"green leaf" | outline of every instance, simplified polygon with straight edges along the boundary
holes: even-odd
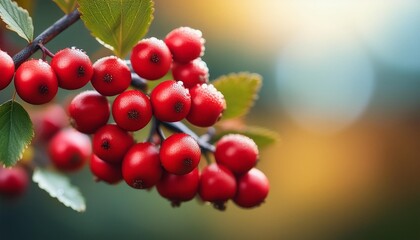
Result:
[[[100,43],[114,51],[114,54],[123,59],[131,50],[134,45],[146,34],[153,19],[153,15],[154,9],[152,0],[122,0],[118,1],[114,0],[79,0],[79,10],[82,14],[81,18],[87,27]]]
[[[74,10],[76,6],[77,2],[76,0],[53,0],[65,14],[68,14]]]
[[[239,129],[232,129],[220,131],[218,131],[218,134],[214,137],[215,142],[225,135],[228,134],[241,134],[247,136],[252,139],[254,140],[254,141],[257,145],[259,149],[262,149],[280,140],[280,139],[279,135],[275,132],[271,130],[259,127],[253,126],[246,126],[246,127]]]
[[[258,97],[258,93],[261,87],[262,83],[262,78],[259,74],[245,73],[235,73],[223,76],[222,76],[211,83],[224,95],[226,102],[227,107],[223,114],[222,120],[230,119],[243,116],[247,114],[249,110],[254,104],[255,101]]]
[[[7,166],[11,166],[21,159],[24,151],[30,143],[34,135],[33,125],[29,116],[25,109],[18,103],[11,100],[1,105],[0,106],[0,162]]]
[[[66,176],[60,173],[51,171],[46,169],[36,168],[33,173],[32,180],[37,183],[39,187],[49,193],[50,196],[58,199],[62,203],[66,206],[71,208],[76,211],[80,212],[84,212],[86,209],[85,199],[84,198],[78,189],[78,188],[72,185],[69,180]]]
[[[32,19],[29,14],[28,11],[18,6],[16,2],[9,0],[0,0],[0,16],[2,20],[6,23],[6,27],[11,30],[16,32],[19,36],[30,42],[33,40],[33,35],[34,29]]]

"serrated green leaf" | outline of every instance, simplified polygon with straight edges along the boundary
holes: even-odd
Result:
[[[25,109],[18,103],[11,100],[1,105],[0,106],[0,163],[2,163],[6,166],[10,166],[15,165],[17,161],[21,159],[24,151],[30,143],[34,135],[33,125],[29,116]]]
[[[56,198],[62,203],[66,206],[71,208],[76,211],[80,212],[84,212],[86,209],[85,199],[84,198],[78,189],[78,188],[72,185],[69,180],[66,176],[60,173],[51,171],[46,169],[36,168],[33,173],[32,180],[37,183],[39,187],[47,192],[51,197]]]
[[[154,9],[152,0],[92,0],[79,0],[79,10],[82,14],[81,18],[92,34],[102,44],[106,47],[111,49],[118,57],[123,58],[129,53],[134,45],[146,34],[153,19],[153,15]]]
[[[226,102],[227,107],[222,116],[222,120],[230,119],[243,116],[247,114],[249,110],[254,104],[255,101],[258,97],[258,93],[261,87],[262,83],[262,78],[259,74],[245,73],[235,73],[223,76],[222,76],[211,83],[224,95]]]
[[[16,2],[9,0],[0,0],[0,16],[2,20],[6,23],[6,27],[11,30],[16,32],[19,36],[30,42],[33,40],[33,35],[34,29],[32,19],[29,14],[28,11],[18,6]]]
[[[74,10],[76,6],[77,2],[76,0],[53,0],[65,14],[68,14]]]
[[[275,132],[268,129],[263,128],[254,126],[247,126],[245,127],[240,129],[236,129],[219,131],[217,135],[215,136],[214,140],[216,141],[220,139],[222,137],[227,134],[241,134],[246,136],[254,140],[254,141],[257,145],[259,149],[262,149],[272,144],[273,144],[280,139],[279,135]]]

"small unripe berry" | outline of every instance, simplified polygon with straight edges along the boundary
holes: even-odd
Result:
[[[135,145],[129,150],[124,158],[122,165],[122,171],[123,177],[127,184],[132,187],[138,189],[146,189],[151,187],[155,185],[160,179],[162,174],[162,170],[159,159],[159,149],[154,145],[148,142],[143,143],[139,143]]]
[[[189,122],[197,126],[202,127],[209,127],[213,125],[221,118],[222,114],[226,107],[226,103],[224,97],[213,85],[209,84],[203,84],[201,85],[197,85],[190,89],[191,101],[191,108],[189,113],[186,118]]]
[[[55,74],[53,70],[48,63],[42,60],[29,60],[20,65],[16,72],[14,84],[17,93],[24,101],[35,105],[44,104],[52,100],[56,96],[58,89],[58,82]]]
[[[1,50],[0,51],[0,90],[1,90],[7,87],[11,82],[14,74],[15,68],[15,66],[13,60],[10,55],[9,55],[5,52]]]
[[[91,80],[93,73],[93,69],[92,64],[89,58],[86,53],[79,49],[74,48],[66,48],[61,50],[55,54],[51,61],[51,66],[56,74],[57,76],[59,87],[70,90],[78,89],[84,86]]]
[[[181,82],[177,82],[170,80],[161,83],[155,87],[152,91],[150,96],[154,114],[156,118],[161,121],[170,122],[174,122],[179,121],[185,118],[190,111],[191,103],[191,98],[189,92],[183,85]]]
[[[48,153],[51,161],[58,170],[65,171],[75,171],[81,169],[89,158],[92,151],[91,141],[90,141],[89,137],[73,129],[66,129],[57,133],[51,140],[48,147]]]
[[[91,134],[97,131],[101,127],[105,125],[108,121],[110,114],[110,108],[107,98],[95,91],[84,91],[73,98],[68,108],[70,118],[70,122],[74,128],[75,128],[79,131],[87,134]]]
[[[93,152],[101,159],[110,163],[115,164],[120,164],[124,157],[127,152],[134,143],[134,139],[127,131],[123,130],[114,124],[109,124],[102,127],[94,134],[93,139]]]
[[[141,77],[148,80],[155,80],[163,77],[167,74],[170,69],[171,64],[172,60],[171,53],[168,48],[162,40],[157,39],[153,37],[153,38],[144,39],[138,42],[134,47],[131,54],[130,60],[134,71]]]
[[[121,93],[114,101],[112,108],[112,113],[115,121],[119,127],[125,130],[130,131],[135,131],[139,130],[143,128],[148,124],[152,117],[152,107],[149,98],[145,94],[140,91],[136,90],[128,90],[128,91]]]
[[[176,81],[182,81],[186,88],[191,88],[199,84],[207,83],[209,79],[209,70],[205,62],[200,59],[196,59],[192,61],[185,64],[174,63],[172,67],[172,75]]]
[[[187,27],[181,27],[171,31],[166,37],[164,41],[172,53],[173,59],[176,62],[182,63],[186,63],[191,61],[203,55],[204,51],[204,44],[205,40],[202,37],[202,32],[198,30]]]
[[[255,207],[259,205],[264,201],[268,194],[269,190],[269,182],[266,176],[259,170],[254,168],[249,171],[243,175],[238,178],[237,183],[238,187],[237,192],[233,200],[239,206],[245,208],[250,208]]]
[[[197,167],[200,161],[201,153],[200,147],[196,141],[190,135],[183,133],[175,133],[163,141],[160,151],[160,157],[162,165],[165,169],[167,171],[174,174],[181,175],[187,174]]]
[[[21,196],[26,190],[29,184],[27,172],[22,168],[20,167],[8,168],[4,168],[0,166],[0,196],[2,196],[12,198]]]
[[[119,182],[123,179],[122,176],[121,164],[112,164],[102,160],[94,154],[91,155],[90,164],[90,169],[92,173],[96,176],[97,180],[102,181],[104,181],[109,184],[115,184]]]
[[[98,60],[93,64],[93,68],[94,72],[91,82],[94,88],[101,94],[105,96],[113,96],[121,93],[125,91],[129,86],[131,82],[131,74],[130,70],[124,61],[114,56],[108,56]]]
[[[224,136],[218,141],[216,145],[215,156],[216,162],[225,166],[230,169],[233,173],[237,174],[241,174],[245,173],[255,166],[258,156],[258,148],[253,140],[243,135],[237,134],[229,134]]]
[[[217,209],[221,210],[225,210],[225,202],[234,197],[236,192],[236,188],[237,186],[235,178],[232,172],[224,166],[214,163],[207,166],[203,169],[200,179],[199,194],[202,200],[212,202]]]

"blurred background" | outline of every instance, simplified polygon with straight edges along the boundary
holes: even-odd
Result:
[[[41,237],[67,239],[129,239],[133,238],[148,239],[339,239],[420,239],[420,2],[407,0],[316,0],[220,0],[204,1],[182,0],[171,1],[155,0],[155,17],[148,35],[163,38],[172,29],[181,26],[188,26],[202,30],[206,41],[206,51],[203,59],[209,66],[211,80],[230,72],[248,71],[262,74],[264,80],[260,98],[247,119],[248,124],[270,127],[281,136],[281,141],[263,150],[258,168],[265,172],[270,180],[271,190],[265,204],[253,210],[242,210],[229,202],[227,212],[219,212],[194,200],[175,210],[154,191],[136,191],[123,184],[112,186],[94,182],[87,167],[80,173],[72,174],[71,178],[85,196],[88,210],[81,215],[65,207],[32,184],[25,196],[16,202],[0,201],[0,239],[36,239]],[[46,46],[53,52],[65,47],[76,46],[85,50],[95,59],[108,53],[94,40],[84,27],[82,22],[78,22]],[[36,36],[63,14],[52,1],[18,1],[30,10],[33,17]],[[26,43],[13,33],[2,30],[0,34],[0,47],[12,54],[24,47]],[[0,93],[1,103],[11,98],[11,87]],[[71,92],[61,91],[58,101],[66,98]]]

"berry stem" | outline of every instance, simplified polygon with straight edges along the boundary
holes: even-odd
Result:
[[[54,54],[47,48],[41,43],[43,42],[39,42],[38,45],[41,50],[43,54],[42,58],[45,62],[46,58],[46,56],[48,56],[52,58],[54,57]]]
[[[161,122],[162,125],[171,130],[177,132],[182,132],[187,134],[194,138],[197,142],[202,150],[205,151],[209,152],[213,152],[215,151],[215,147],[211,144],[207,142],[202,139],[193,131],[181,122]]]
[[[64,16],[58,20],[52,25],[45,30],[30,43],[23,49],[20,52],[13,56],[13,60],[16,68],[18,67],[38,50],[42,48],[38,44],[45,44],[53,39],[63,31],[80,19],[80,14],[77,9],[72,12]]]

